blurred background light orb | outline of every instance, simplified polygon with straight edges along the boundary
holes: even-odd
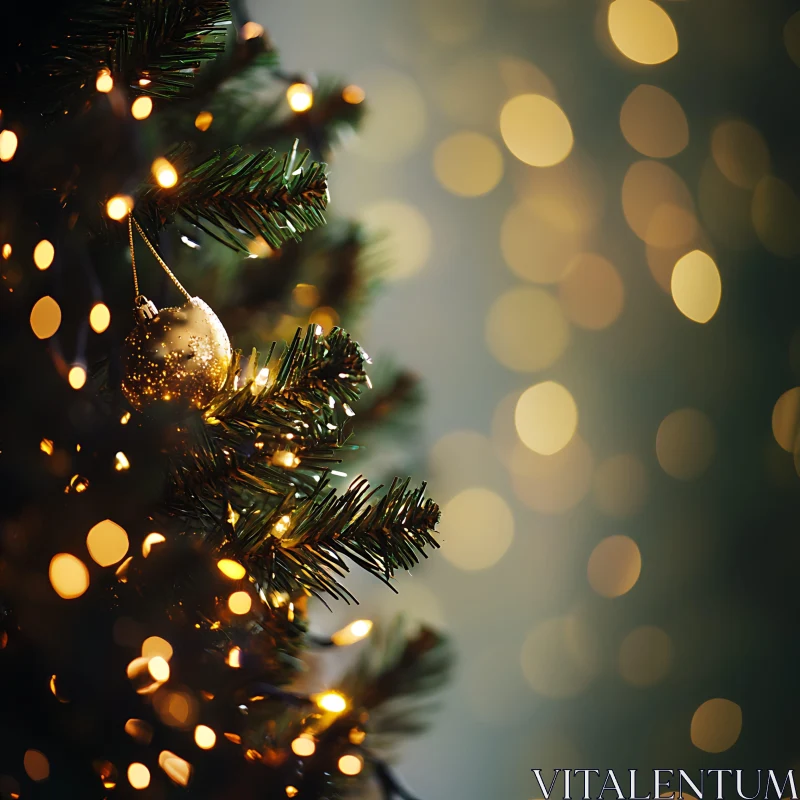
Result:
[[[522,94],[511,99],[504,106],[500,115],[500,128],[504,142],[513,155],[526,164],[537,167],[550,167],[563,161],[571,152],[573,145],[573,133],[568,118],[561,108],[554,100],[539,94]]]
[[[768,251],[780,257],[790,258],[800,254],[800,226],[797,221],[800,217],[800,200],[792,187],[784,181],[767,174],[756,185],[752,200],[752,222],[758,238]]]
[[[450,563],[462,570],[473,571],[486,569],[497,563],[505,554],[511,544],[514,534],[514,518],[506,501],[496,493],[483,487],[474,487],[461,491],[443,507],[440,533],[442,546],[441,552]]]
[[[613,0],[608,9],[608,30],[614,44],[620,52],[630,60],[640,64],[652,65],[662,63],[674,57],[678,51],[678,39],[676,30],[672,21],[668,14],[662,7],[651,0]]]
[[[476,197],[490,192],[500,182],[503,172],[503,159],[499,148],[491,138],[480,133],[464,131],[452,135],[440,143],[435,150],[433,159],[436,178],[442,186],[453,194],[466,197]]]
[[[587,573],[590,586],[600,595],[607,598],[616,598],[628,593],[638,581],[641,570],[642,561],[638,545],[629,537],[621,535],[613,535],[602,540],[593,550],[588,561]]]
[[[719,753],[730,749],[738,740],[742,727],[742,711],[740,706],[734,702],[723,698],[715,698],[707,701],[699,706],[692,717],[690,729],[691,741],[697,748],[710,753]]]
[[[627,142],[640,153],[651,158],[667,158],[675,155],[685,149],[689,142],[689,131],[687,118],[679,102],[669,93],[658,87],[646,84],[641,84],[632,91],[623,104],[620,115],[620,128]]]
[[[530,287],[518,287],[503,294],[494,301],[487,314],[485,330],[487,344],[492,355],[502,364],[512,370],[522,372],[535,372],[549,367],[561,357],[569,341],[569,327],[558,301],[549,293],[541,289]]]
[[[566,275],[559,284],[558,292],[561,305],[570,321],[579,326],[591,330],[602,330],[613,324],[622,312],[624,301],[624,286],[617,270],[608,260],[601,256],[591,253],[581,253],[569,262]]]
[[[624,681],[636,687],[648,687],[656,684],[665,678],[671,668],[673,657],[673,646],[669,635],[658,627],[648,625],[636,628],[629,633],[621,643],[618,662],[620,674]]]
[[[385,275],[389,280],[400,280],[410,277],[422,269],[428,261],[431,253],[433,237],[431,226],[424,215],[414,206],[398,200],[383,200],[368,206],[361,211],[360,218],[368,233],[375,237],[381,250],[386,252],[388,263]]]
[[[641,509],[645,502],[648,488],[647,475],[644,464],[634,455],[624,453],[608,457],[599,464],[594,474],[593,487],[594,501],[599,510],[612,517],[621,518],[629,517]]]
[[[713,459],[716,447],[716,436],[712,422],[703,412],[690,408],[683,408],[669,414],[664,418],[659,426],[656,437],[656,453],[659,464],[668,475],[679,480],[689,480],[699,477],[708,469]]]
[[[753,126],[742,120],[727,120],[715,126],[711,138],[711,151],[713,159],[722,174],[733,184],[742,188],[753,189],[761,179],[770,171],[770,154],[764,138]]]
[[[722,287],[719,271],[713,259],[706,253],[700,250],[694,250],[679,259],[673,270],[671,278],[671,293],[676,306],[686,317],[701,324],[709,321],[717,311],[721,299]]]
[[[515,426],[520,439],[528,448],[542,455],[553,455],[563,448],[569,443],[576,431],[578,422],[578,408],[569,390],[562,385],[553,381],[545,381],[529,388],[522,393],[515,408]]]
[[[789,452],[796,452],[797,446],[798,423],[800,423],[800,387],[795,387],[784,392],[774,405],[771,422],[774,438],[781,448]]]

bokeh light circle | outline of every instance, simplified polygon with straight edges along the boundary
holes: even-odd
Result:
[[[671,293],[676,306],[687,318],[699,323],[706,323],[715,315],[721,299],[722,287],[719,271],[713,259],[706,253],[700,250],[694,250],[681,257],[676,263],[671,276]]]
[[[614,535],[604,539],[595,547],[590,556],[587,571],[589,584],[599,595],[609,598],[619,597],[629,592],[637,582],[641,571],[642,560],[638,546],[631,538],[621,535]]]
[[[422,269],[429,260],[433,237],[431,227],[425,217],[416,207],[397,200],[385,200],[370,205],[361,211],[360,218],[368,234],[376,238],[387,262],[387,268],[383,274],[390,280],[400,280],[410,277]]]
[[[667,474],[676,479],[687,480],[699,477],[707,470],[713,459],[716,447],[716,435],[711,420],[701,411],[690,408],[683,408],[666,415],[659,426],[656,437],[656,454],[660,465]]]
[[[435,175],[440,184],[453,194],[466,197],[476,197],[490,192],[501,180],[503,173],[503,159],[499,148],[491,138],[479,133],[464,130],[447,138],[436,147],[433,159]]]
[[[500,115],[500,128],[504,142],[513,155],[523,162],[535,167],[548,167],[560,163],[569,155],[573,145],[573,133],[567,116],[554,100],[539,94],[522,94],[511,99],[504,106]]]
[[[742,711],[739,705],[732,701],[722,698],[713,698],[700,705],[692,717],[690,729],[691,741],[697,748],[710,753],[719,753],[730,749],[738,740],[742,727]]]
[[[800,386],[788,390],[781,395],[775,404],[772,415],[772,429],[774,437],[779,446],[788,452],[795,452],[796,448],[798,429],[800,422]]]
[[[635,63],[650,65],[663,63],[676,55],[678,51],[678,36],[672,20],[664,9],[651,0],[613,0],[608,9],[608,28],[613,43],[622,54]]]
[[[601,256],[591,253],[581,253],[570,262],[566,275],[559,284],[558,292],[561,305],[570,321],[579,326],[591,330],[600,330],[606,328],[615,322],[621,313],[624,305],[624,286],[619,274],[611,262]]]
[[[528,448],[542,455],[553,455],[565,447],[575,434],[578,422],[578,408],[571,393],[562,385],[552,380],[536,384],[524,391],[517,402],[515,410],[515,426],[520,439]]]
[[[671,668],[673,656],[673,648],[670,636],[658,627],[648,625],[639,627],[631,631],[621,643],[618,662],[621,677],[629,684],[639,687],[651,686],[663,680]]]
[[[620,128],[627,142],[640,153],[651,158],[665,158],[673,156],[680,152],[689,144],[689,130],[686,115],[677,100],[669,93],[658,87],[647,84],[641,84],[632,91],[623,104],[620,115]]]

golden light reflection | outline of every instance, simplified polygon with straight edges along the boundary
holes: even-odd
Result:
[[[766,176],[758,182],[753,195],[751,212],[753,224],[759,239],[766,249],[776,255],[787,258],[800,254],[800,226],[796,223],[800,216],[800,200],[792,188],[785,182],[772,176]]]
[[[608,28],[613,43],[624,56],[639,64],[660,64],[674,57],[678,51],[678,36],[672,20],[664,9],[651,0],[614,0],[610,5],[608,11]]]
[[[673,649],[670,637],[660,628],[653,626],[641,626],[631,631],[623,640],[620,647],[618,662],[621,677],[629,684],[639,687],[651,686],[661,681],[668,673],[672,665]]]
[[[362,640],[368,636],[373,628],[373,624],[371,620],[361,619],[352,622],[332,635],[331,640],[336,646],[349,646]]]
[[[198,747],[204,750],[212,749],[216,743],[216,734],[212,728],[201,724],[196,726],[194,733],[194,740]]]
[[[108,518],[94,525],[89,532],[86,539],[87,548],[93,560],[103,568],[117,563],[123,559],[127,553],[129,546],[129,542],[126,530]]]
[[[18,137],[13,131],[6,129],[0,132],[0,162],[7,162],[13,159],[17,149],[18,143]]]
[[[698,409],[684,408],[668,414],[659,426],[656,438],[656,454],[660,465],[667,474],[676,479],[687,480],[699,477],[707,470],[713,459],[716,447],[716,436],[710,419]]]
[[[245,591],[238,591],[231,594],[228,599],[228,607],[234,614],[241,615],[247,614],[250,610],[252,605],[252,597]]]
[[[49,777],[50,771],[50,766],[47,757],[40,751],[33,749],[28,749],[25,753],[23,759],[23,766],[26,773],[31,780],[38,782],[45,780]]]
[[[142,545],[142,554],[146,559],[150,554],[154,545],[165,542],[166,540],[162,533],[155,532],[150,532],[145,538]]]
[[[208,130],[213,121],[213,114],[208,111],[200,111],[195,119],[194,124],[197,129],[203,132]]]
[[[4,243],[2,246],[2,259],[7,260],[12,256],[12,247],[10,243]]]
[[[379,241],[380,250],[386,253],[388,264],[384,276],[391,280],[400,280],[410,277],[422,269],[430,258],[433,236],[431,226],[421,212],[414,206],[395,200],[387,200],[372,204],[361,211],[360,218],[368,233]]]
[[[442,546],[441,552],[450,563],[462,570],[473,571],[486,569],[494,565],[505,555],[514,537],[514,517],[506,501],[496,493],[483,487],[473,487],[460,492],[443,507],[440,530]]]
[[[631,454],[618,454],[601,461],[595,472],[593,486],[594,501],[599,510],[610,516],[620,518],[631,516],[641,509],[646,499],[647,491],[647,475],[645,467],[637,457]]]
[[[111,318],[110,310],[104,303],[99,302],[94,304],[90,312],[89,319],[90,326],[95,333],[103,333],[109,326]]]
[[[700,250],[694,250],[679,259],[673,270],[671,278],[671,293],[676,306],[687,318],[702,324],[708,322],[716,313],[721,299],[722,287],[719,271],[713,259],[706,253]]]
[[[591,450],[581,436],[575,435],[565,447],[552,455],[541,455],[518,443],[512,451],[509,462],[512,486],[518,499],[527,506],[540,513],[552,515],[561,514],[575,507],[587,494],[591,486],[594,462]]]
[[[217,563],[218,569],[227,577],[234,580],[240,580],[246,575],[246,568],[239,563],[230,559],[220,559]]]
[[[149,659],[158,656],[168,662],[171,658],[173,654],[173,649],[169,642],[162,638],[157,636],[150,636],[142,642],[141,653],[142,656]]]
[[[574,696],[586,689],[597,670],[597,645],[586,625],[575,616],[566,616],[543,620],[529,633],[524,641],[521,653],[521,665],[524,676],[535,692],[546,697],[559,699]]]
[[[313,737],[307,734],[301,734],[292,741],[291,746],[292,751],[299,757],[308,757],[314,754],[316,747]]]
[[[553,455],[566,446],[575,434],[578,422],[578,411],[577,406],[570,392],[562,385],[553,381],[547,381],[535,385],[524,391],[517,402],[514,416],[516,429],[521,441],[530,449],[542,455]]]
[[[346,699],[341,693],[334,691],[328,691],[321,694],[316,697],[316,703],[320,709],[333,713],[341,713],[347,708],[348,704]]]
[[[35,336],[40,339],[45,339],[54,335],[60,327],[61,319],[61,309],[57,302],[50,296],[44,296],[35,303],[31,311],[30,318],[30,324]]]
[[[313,90],[308,84],[302,83],[294,83],[287,88],[286,93],[286,97],[290,107],[294,112],[299,113],[309,110],[313,104]]]
[[[134,100],[131,106],[131,113],[134,119],[139,120],[147,119],[153,110],[153,102],[151,98],[147,96],[140,96]]]
[[[158,760],[159,765],[168,777],[176,784],[182,786],[186,786],[191,778],[192,768],[189,762],[170,751],[165,751],[160,752]]]
[[[495,300],[487,314],[485,334],[488,347],[493,356],[502,364],[512,370],[523,372],[535,372],[549,367],[559,359],[566,348],[570,338],[569,327],[559,303],[549,292],[532,287],[518,287],[505,293]]]
[[[338,767],[341,773],[348,776],[353,776],[358,774],[362,771],[363,765],[363,760],[358,756],[350,754],[347,754],[340,757],[338,761]]]
[[[56,555],[51,559],[49,567],[49,579],[53,588],[59,596],[65,599],[73,599],[79,597],[89,588],[89,572],[84,563],[72,554],[61,553]]]
[[[504,142],[513,155],[526,164],[538,167],[548,167],[559,163],[569,155],[573,145],[573,133],[568,119],[558,104],[550,98],[536,94],[523,94],[513,98],[504,105],[500,115],[500,128]]]
[[[147,669],[154,680],[160,683],[166,682],[169,678],[170,674],[170,668],[168,662],[161,656],[154,656],[147,659]]]
[[[128,781],[133,788],[139,790],[145,789],[149,786],[151,777],[149,769],[143,764],[138,762],[134,762],[129,765],[127,772]]]
[[[582,238],[574,226],[579,224],[573,200],[567,196],[559,198],[547,193],[540,193],[530,199],[512,206],[505,215],[501,227],[500,241],[502,253],[505,261],[513,273],[522,278],[537,283],[553,283],[559,281],[567,272],[570,261],[581,250]]]
[[[781,395],[775,404],[772,415],[772,429],[774,437],[779,446],[788,452],[795,452],[797,440],[798,428],[800,421],[800,386],[788,390]]]
[[[126,455],[123,451],[119,451],[115,454],[114,465],[114,469],[119,472],[126,471],[130,468],[130,464],[129,460]]]
[[[33,253],[33,258],[35,266],[40,270],[44,271],[50,267],[54,259],[55,251],[54,247],[49,240],[43,239],[35,247]]]
[[[581,327],[591,330],[601,330],[613,324],[622,312],[624,301],[624,286],[617,270],[608,260],[601,256],[591,253],[582,253],[575,257],[569,264],[566,275],[559,284],[558,292],[561,305],[570,321]]]
[[[105,68],[99,71],[96,78],[95,86],[97,91],[101,93],[108,93],[112,91],[114,84],[114,82],[109,69]]]
[[[173,187],[177,184],[178,178],[177,172],[172,164],[166,158],[160,157],[152,163],[151,171],[157,182],[163,188],[169,188]]]
[[[685,149],[689,141],[689,132],[687,118],[680,104],[672,95],[656,86],[641,84],[634,89],[624,102],[620,115],[620,127],[624,137],[633,148],[642,154],[651,158],[665,158],[673,156]]]
[[[641,570],[642,561],[638,545],[627,536],[615,535],[602,540],[594,549],[589,559],[587,573],[590,586],[601,596],[611,598],[622,596],[631,590],[638,580]]]
[[[766,143],[762,136],[753,126],[742,120],[726,120],[715,127],[711,139],[711,150],[713,159],[720,171],[731,183],[742,188],[753,189],[761,179],[770,171],[770,154]]]
[[[43,438],[40,443],[40,450],[49,456],[53,454],[53,441],[47,438]]]
[[[433,159],[434,172],[439,183],[453,194],[466,197],[475,197],[488,193],[500,182],[503,172],[503,160],[500,150],[493,140],[484,134],[468,131],[454,134],[443,141],[435,148]]]
[[[627,223],[638,237],[649,244],[659,247],[675,247],[690,241],[697,231],[693,200],[684,182],[671,168],[660,162],[644,160],[632,164],[625,175],[622,188],[622,200],[623,210]]]
[[[724,752],[734,745],[738,739],[742,728],[742,711],[739,705],[732,701],[722,698],[713,698],[700,705],[693,715],[690,730],[692,743],[698,748],[706,752],[716,753]]]

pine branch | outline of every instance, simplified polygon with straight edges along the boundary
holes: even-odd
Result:
[[[316,493],[307,499],[298,501],[293,495],[288,495],[280,507],[267,514],[255,509],[240,520],[233,549],[248,565],[252,573],[265,590],[292,591],[300,589],[319,597],[326,594],[346,600],[353,597],[336,579],[349,572],[346,558],[387,584],[399,569],[409,570],[427,555],[424,547],[439,547],[432,534],[439,517],[439,508],[433,501],[424,499],[425,484],[409,491],[409,479],[402,482],[396,479],[382,497],[363,478],[357,480],[341,495],[330,489],[325,495],[326,484],[322,483]]]
[[[255,238],[261,236],[271,247],[278,248],[289,239],[299,239],[302,233],[324,224],[323,212],[328,202],[326,164],[313,162],[305,169],[308,152],[295,160],[287,154],[282,156],[271,150],[247,155],[239,146],[217,152],[196,165],[188,164],[192,148],[182,144],[166,156],[178,171],[179,181],[175,187],[165,190],[152,181],[144,185],[136,205],[136,215],[153,232],[180,216],[217,240],[235,249],[246,251],[240,235]]]
[[[120,85],[124,85],[138,93],[143,91],[149,95],[168,98],[190,90],[194,83],[194,73],[201,63],[215,58],[225,50],[223,23],[230,20],[229,0],[134,0],[131,4],[131,18],[125,34],[117,38],[112,72]],[[139,81],[143,77],[150,82],[140,89]]]
[[[352,707],[369,711],[370,733],[376,735],[408,734],[421,732],[426,726],[419,716],[420,704],[407,705],[413,699],[422,697],[440,689],[449,679],[453,665],[453,655],[448,639],[428,627],[422,627],[416,635],[409,637],[403,615],[397,617],[385,631],[373,631],[369,645],[338,683],[340,690],[352,700]]]

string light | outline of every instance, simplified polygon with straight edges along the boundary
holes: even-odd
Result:
[[[365,98],[365,91],[357,85],[351,84],[344,88],[342,92],[342,98],[346,103],[356,105],[362,103]]]
[[[89,553],[94,561],[102,567],[108,567],[121,561],[127,553],[129,546],[129,540],[126,531],[116,523],[108,518],[94,525],[87,534],[86,543]]]
[[[7,129],[0,132],[0,162],[7,162],[14,158],[18,144],[18,136],[12,131]]]
[[[313,738],[308,734],[302,734],[294,739],[291,744],[292,751],[299,757],[308,757],[314,754],[316,748],[316,744]]]
[[[133,199],[127,195],[115,195],[108,200],[106,204],[106,215],[113,220],[118,221],[126,219],[133,206]]]
[[[285,792],[288,798],[292,798],[296,797],[299,791],[297,788],[292,785],[285,786]]]
[[[109,326],[111,317],[109,308],[103,302],[99,302],[94,304],[90,312],[89,319],[90,326],[94,332],[99,334],[104,332]]]
[[[75,474],[71,478],[68,485],[65,489],[65,493],[75,492],[76,493],[82,493],[89,488],[89,480],[79,474]]]
[[[61,318],[61,312],[60,307],[56,301],[50,296],[44,296],[37,301],[31,310],[30,319],[30,325],[35,336],[40,339],[46,339],[54,335],[60,326]]]
[[[363,761],[359,756],[348,754],[341,757],[338,762],[338,769],[345,775],[350,776],[354,776],[360,773],[363,767]]]
[[[65,599],[72,599],[82,596],[89,586],[89,575],[88,570],[83,562],[72,554],[61,553],[54,556],[51,560],[48,573],[51,585],[58,595]]]
[[[323,710],[333,713],[342,713],[347,707],[347,702],[343,695],[335,691],[329,691],[321,694],[316,697],[316,704]]]
[[[40,450],[49,456],[53,454],[53,441],[47,438],[43,438],[40,443]]]
[[[112,91],[114,84],[114,82],[110,72],[106,67],[98,72],[95,85],[98,92],[104,93],[108,93]]]
[[[178,756],[174,752],[164,750],[159,755],[159,765],[168,777],[175,783],[182,786],[186,786],[191,776],[192,768],[190,764],[184,759]]]
[[[366,638],[372,630],[373,624],[370,620],[361,619],[353,621],[349,625],[334,633],[331,637],[332,642],[338,646],[345,646],[353,644]]]
[[[146,77],[141,77],[138,82],[140,87],[145,87],[151,84],[152,83],[151,79],[150,79]]]
[[[70,368],[68,375],[68,382],[73,389],[78,390],[82,388],[85,384],[87,375],[84,367],[80,365],[75,365]]]
[[[244,40],[248,40],[260,37],[264,34],[264,30],[263,26],[256,22],[252,21],[248,21],[241,27],[241,35]]]
[[[152,173],[160,186],[164,188],[170,188],[176,185],[178,178],[177,173],[173,165],[167,159],[160,157],[153,162],[152,169]]]
[[[166,541],[165,537],[161,533],[155,532],[150,532],[145,538],[142,545],[142,553],[145,558],[149,556],[153,546]]]
[[[241,664],[241,648],[237,647],[233,647],[229,652],[226,661],[227,665],[233,668],[240,668]]]
[[[284,515],[273,525],[272,534],[279,538],[288,531],[291,521],[291,517],[288,515]]]
[[[35,246],[33,253],[33,258],[35,266],[40,270],[44,271],[50,267],[54,259],[55,251],[54,247],[49,240],[43,239]]]
[[[125,412],[120,419],[120,424],[123,425],[127,425],[131,418],[131,413],[129,412]]]
[[[150,783],[150,771],[143,763],[135,762],[129,765],[127,772],[128,781],[133,788],[139,790],[147,788]]]
[[[227,577],[234,580],[240,580],[245,576],[246,572],[245,567],[233,560],[229,559],[220,559],[217,564],[219,570]]]
[[[210,127],[213,121],[213,113],[206,111],[201,111],[196,117],[194,123],[197,129],[204,132]]]
[[[171,658],[173,654],[173,649],[169,642],[158,636],[150,636],[142,642],[141,655],[146,658],[152,658],[159,656],[168,662]]]
[[[294,83],[287,88],[286,97],[290,107],[294,112],[299,113],[309,110],[313,104],[313,92],[311,87],[305,83]]]
[[[161,656],[155,656],[148,659],[147,668],[153,679],[161,683],[165,682],[169,679],[170,673],[170,668],[168,662]]]
[[[127,457],[124,452],[119,451],[115,454],[114,469],[119,472],[128,470],[130,467],[130,463]]]
[[[248,593],[244,591],[239,591],[231,594],[228,600],[228,607],[234,614],[241,615],[247,614],[250,610],[252,605],[252,599]]]
[[[12,247],[10,243],[5,243],[2,247],[2,256],[4,260],[8,260],[12,253]]]
[[[216,741],[216,734],[210,727],[201,724],[196,726],[194,734],[194,740],[198,747],[204,750],[212,749],[215,745]]]
[[[153,102],[151,98],[147,96],[140,96],[131,104],[131,113],[135,120],[142,120],[147,118],[151,113],[153,109]]]

